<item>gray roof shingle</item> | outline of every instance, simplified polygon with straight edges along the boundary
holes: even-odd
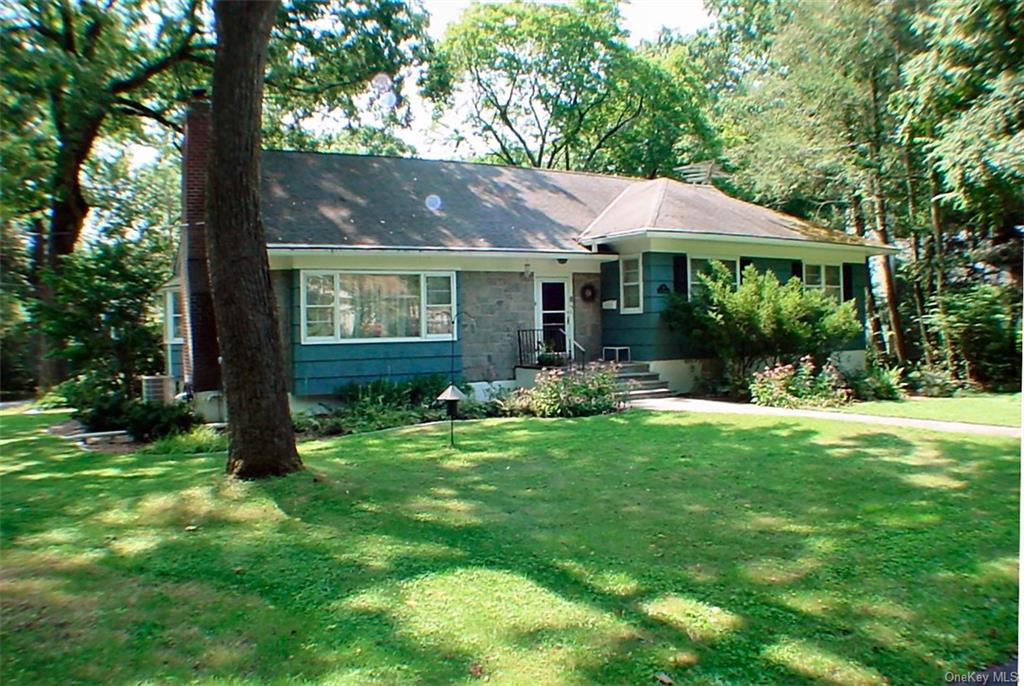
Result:
[[[645,180],[595,174],[456,162],[345,154],[264,151],[262,158],[262,212],[269,244],[544,251],[585,251],[579,240],[608,238],[637,229],[658,229],[688,233],[742,236],[880,246],[874,243],[815,226],[791,216],[730,197],[712,186],[695,186],[668,179]],[[428,197],[436,196],[440,203],[429,208]]]
[[[354,155],[265,151],[262,156],[262,213],[269,243],[378,247],[457,248],[527,250],[585,251],[575,238],[631,180],[617,177],[468,163]],[[427,197],[437,195],[441,204],[435,211],[427,207]]]

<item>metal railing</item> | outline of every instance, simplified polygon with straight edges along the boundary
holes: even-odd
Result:
[[[540,329],[521,329],[517,331],[519,359],[518,366],[535,368],[544,367],[568,367],[584,362],[586,358],[586,349],[574,339],[569,337],[565,329],[552,327]]]

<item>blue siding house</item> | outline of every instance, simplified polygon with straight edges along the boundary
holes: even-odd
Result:
[[[868,257],[893,251],[891,247],[818,227],[793,217],[730,197],[712,186],[562,171],[361,155],[267,151],[263,152],[261,197],[268,253],[295,405],[323,400],[345,385],[383,378],[399,380],[425,374],[452,374],[472,383],[529,383],[532,368],[552,355],[584,360],[621,359],[644,362],[677,392],[690,390],[702,366],[684,332],[670,331],[661,317],[671,293],[691,294],[701,286],[697,276],[716,259],[738,275],[747,264],[857,302],[863,315]],[[183,153],[183,228],[176,275],[165,290],[167,372],[191,386],[198,396],[217,397],[220,383],[218,352],[206,264],[204,226],[208,103],[196,100],[187,112]],[[849,342],[845,363],[863,364],[864,339]]]

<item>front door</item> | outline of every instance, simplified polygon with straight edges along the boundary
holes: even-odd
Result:
[[[568,354],[572,339],[572,323],[570,293],[567,279],[538,279],[536,281],[536,328],[540,331],[541,345],[544,352]]]

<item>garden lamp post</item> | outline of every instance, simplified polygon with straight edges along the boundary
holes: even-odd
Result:
[[[458,402],[468,397],[453,383],[446,388],[438,397],[438,400],[445,401],[448,415],[450,422],[450,448],[454,448],[454,422],[457,415],[458,406]]]

